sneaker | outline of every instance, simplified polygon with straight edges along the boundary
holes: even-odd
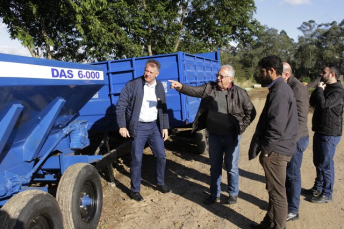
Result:
[[[157,189],[162,193],[170,193],[171,191],[171,189],[166,185],[157,185]]]
[[[229,196],[228,200],[228,204],[236,204],[237,202],[237,196]]]
[[[328,203],[332,202],[332,198],[329,197],[324,195],[324,194],[319,195],[321,196],[313,197],[311,198],[311,202],[316,203]]]
[[[219,203],[220,201],[220,197],[217,197],[210,195],[209,194],[208,198],[203,201],[204,204],[209,205],[210,205],[216,202]]]
[[[310,195],[311,196],[316,197],[321,195],[321,192],[319,191],[314,187],[310,188],[312,189],[302,189],[302,194],[306,195]]]

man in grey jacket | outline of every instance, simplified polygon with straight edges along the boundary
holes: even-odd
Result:
[[[308,146],[309,141],[309,137],[307,124],[309,108],[309,100],[308,91],[306,87],[293,75],[291,66],[287,63],[283,61],[283,71],[282,76],[284,80],[291,88],[295,96],[298,114],[299,130],[296,139],[296,148],[294,153],[290,161],[287,165],[286,189],[287,193],[288,209],[287,221],[295,220],[299,219],[299,209],[301,189],[301,174],[300,170],[302,162],[303,157],[303,153]]]
[[[245,130],[255,117],[256,113],[255,109],[246,91],[233,83],[235,72],[232,66],[228,65],[224,65],[220,69],[217,75],[217,81],[208,83],[198,86],[190,86],[171,80],[171,89],[175,89],[182,93],[190,96],[202,98],[200,105],[193,124],[193,132],[199,130],[206,128],[209,133],[209,156],[211,168],[210,169],[211,180],[210,189],[210,194],[203,204],[209,205],[220,201],[222,165],[224,161],[227,172],[228,188],[229,195],[228,204],[236,204],[239,191],[239,171],[238,167],[240,136]]]
[[[284,81],[282,77],[283,65],[281,60],[278,56],[272,55],[261,59],[258,64],[260,68],[260,75],[261,79],[269,83],[269,92],[267,96],[265,105],[258,122],[255,133],[252,139],[249,152],[249,159],[253,159],[260,153],[259,159],[265,173],[266,182],[266,186],[269,196],[269,205],[268,210],[263,220],[260,224],[252,224],[250,228],[267,228],[282,229],[286,228],[287,209],[287,202],[285,185],[286,177],[286,167],[294,152],[296,143],[295,141],[298,131],[298,117],[295,98],[291,89]]]

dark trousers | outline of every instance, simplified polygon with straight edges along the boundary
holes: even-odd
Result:
[[[303,153],[306,149],[308,146],[309,142],[309,138],[310,137],[306,136],[305,137],[301,137],[298,142],[297,142],[295,151],[291,159],[287,164],[286,181],[286,186],[288,206],[288,212],[297,213],[299,212],[300,197],[301,191],[301,172],[300,170],[302,162],[303,157]]]
[[[157,185],[165,185],[164,181],[166,161],[166,155],[164,147],[164,142],[161,134],[158,127],[157,122],[145,123],[138,122],[138,124],[136,137],[132,140],[131,155],[132,160],[130,169],[131,181],[131,192],[140,192],[141,180],[141,172],[143,151],[146,143],[150,146],[153,154],[156,160],[156,167]]]
[[[276,229],[282,229],[286,228],[286,219],[288,211],[285,183],[286,179],[286,167],[288,162],[290,161],[291,157],[286,156],[278,153],[272,152],[269,156],[265,156],[262,152],[260,155],[260,162],[265,172],[266,184],[266,188],[268,192],[269,196],[269,204],[268,211],[263,221],[270,223],[271,226]]]
[[[313,162],[316,168],[316,177],[314,186],[317,190],[321,192],[326,196],[332,198],[335,174],[334,169],[334,160],[333,160],[335,153],[337,144],[338,144],[342,136],[329,136],[325,135],[315,132],[313,138]]]

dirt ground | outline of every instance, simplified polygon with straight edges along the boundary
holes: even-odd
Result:
[[[143,161],[141,193],[145,201],[137,202],[129,198],[130,186],[129,170],[130,162],[130,156],[126,155],[119,159],[114,165],[114,173],[116,181],[116,186],[109,186],[106,181],[102,180],[104,197],[102,213],[98,229],[115,228],[127,229],[138,228],[147,228],[170,229],[180,228],[187,229],[203,228],[208,229],[237,228],[248,228],[251,223],[261,221],[266,213],[268,196],[265,186],[264,172],[257,158],[251,161],[248,160],[248,148],[265,101],[266,89],[255,89],[249,93],[257,111],[257,117],[244,133],[241,138],[239,163],[240,173],[240,191],[237,204],[233,205],[225,204],[228,197],[226,182],[226,175],[223,169],[221,202],[208,206],[202,203],[208,192],[210,179],[208,154],[200,155],[196,153],[195,145],[191,141],[174,140],[172,135],[165,143],[167,157],[166,174],[166,184],[173,189],[171,193],[163,194],[156,190],[155,186],[154,165],[154,158],[149,148],[145,148]],[[344,140],[342,140],[337,147],[335,158],[335,183],[332,203],[324,204],[316,204],[309,202],[305,196],[301,196],[300,211],[300,220],[286,223],[288,228],[344,228],[344,198],[343,194],[344,188],[344,162],[343,151]],[[310,129],[310,143],[304,154],[302,166],[302,188],[312,188],[315,176],[315,169],[312,162],[312,141],[313,133]],[[311,121],[312,113],[309,112],[309,129]]]

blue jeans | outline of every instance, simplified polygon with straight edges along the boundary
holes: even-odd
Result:
[[[315,181],[314,188],[320,192],[321,192],[326,196],[332,198],[333,188],[335,175],[334,170],[334,163],[333,159],[335,154],[336,147],[340,140],[342,136],[329,136],[325,135],[315,132],[313,138],[313,162],[316,168],[316,177]]]
[[[219,198],[221,190],[222,167],[223,161],[227,172],[228,188],[229,195],[233,196],[237,196],[239,192],[239,174],[238,163],[240,147],[240,135],[231,135],[233,134],[225,135],[220,135],[209,133],[209,146],[210,172],[211,177],[210,190],[210,194]]]
[[[139,122],[138,124],[136,137],[132,140],[131,153],[131,158],[132,158],[130,170],[131,180],[131,192],[140,192],[141,178],[141,171],[143,151],[146,143],[151,147],[154,156],[156,160],[156,165],[157,185],[164,185],[164,181],[166,161],[166,156],[163,139],[158,127],[157,122],[144,123]]]
[[[297,213],[299,212],[300,197],[301,191],[301,174],[300,170],[302,162],[303,157],[303,153],[306,149],[308,147],[309,141],[309,137],[307,136],[305,137],[301,137],[298,142],[297,142],[295,151],[291,159],[287,164],[286,179],[286,187],[288,206],[288,212]]]

